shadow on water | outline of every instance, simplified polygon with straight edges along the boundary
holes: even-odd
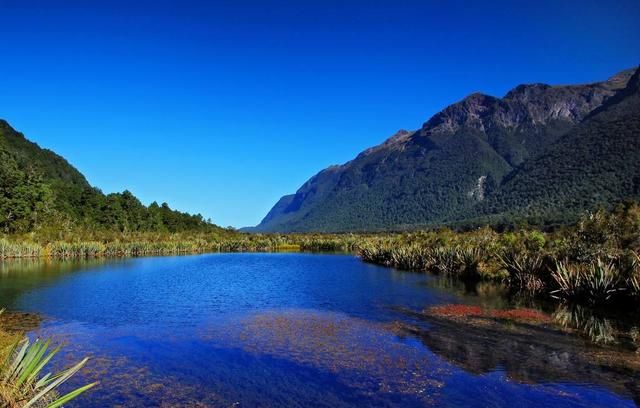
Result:
[[[455,365],[470,373],[485,374],[499,370],[504,371],[509,378],[518,382],[535,384],[558,383],[593,384],[604,387],[616,393],[633,399],[636,404],[640,404],[640,367],[639,338],[635,327],[628,330],[621,329],[617,322],[598,316],[585,308],[561,306],[552,314],[547,314],[534,309],[495,309],[466,305],[447,305],[429,308],[421,312],[406,310],[400,311],[415,320],[415,324],[399,324],[399,331],[405,335],[417,338],[433,352]]]
[[[559,303],[552,299],[540,299],[527,292],[512,292],[506,285],[492,282],[480,282],[476,284],[464,284],[457,281],[442,279],[436,279],[425,282],[427,286],[435,289],[454,292],[466,303],[477,305],[487,309],[532,309],[549,315],[555,324],[565,329],[583,337],[598,345],[617,345],[636,352],[640,347],[640,309],[595,309],[584,305]]]
[[[503,286],[481,283],[472,286],[363,264],[353,257],[297,254],[218,255],[129,260],[17,261],[0,263],[0,305],[35,311],[46,317],[17,313],[9,325],[66,344],[60,356],[63,365],[91,355],[91,363],[68,387],[99,379],[102,386],[77,401],[78,406],[321,406],[334,407],[511,406],[629,406],[640,401],[640,364],[638,323],[583,308],[542,304],[525,296],[513,296]]]

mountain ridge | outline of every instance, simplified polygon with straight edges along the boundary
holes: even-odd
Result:
[[[249,230],[264,232],[306,232],[310,231],[333,232],[356,230],[368,231],[410,228],[447,224],[461,219],[460,214],[470,213],[478,201],[484,200],[485,190],[497,189],[503,179],[526,161],[536,157],[624,87],[637,69],[626,69],[601,82],[571,85],[520,84],[500,98],[475,92],[430,117],[417,131],[401,130],[378,145],[364,150],[351,161],[320,171],[301,186],[295,194],[282,197],[257,227]]]

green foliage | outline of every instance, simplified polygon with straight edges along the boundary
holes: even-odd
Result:
[[[50,343],[37,340],[32,343],[26,338],[13,346],[4,362],[0,367],[0,402],[4,408],[22,408],[37,407],[56,408],[62,406],[82,393],[94,387],[97,383],[88,384],[61,396],[58,395],[57,390],[61,385],[74,375],[88,362],[87,357],[73,366],[56,374],[48,373],[43,375],[43,370],[61,348],[57,348],[52,351],[48,351]]]
[[[6,234],[35,233],[52,241],[72,232],[76,235],[84,230],[115,231],[123,233],[140,232],[154,232],[171,233],[188,231],[193,232],[213,232],[221,229],[199,215],[192,215],[173,210],[165,203],[145,206],[129,191],[105,195],[99,190],[90,186],[82,175],[61,157],[30,142],[4,122],[0,120],[0,232]]]
[[[81,369],[87,363],[88,359],[84,359],[75,365],[56,374],[50,373],[44,374],[44,370],[59,351],[60,347],[49,351],[50,341],[43,342],[38,340],[32,343],[25,337],[13,343],[8,350],[1,350],[2,362],[0,362],[0,406],[4,408],[23,408],[36,407],[57,408],[62,406],[84,392],[94,387],[97,383],[91,383],[60,396],[57,390],[64,383]],[[0,309],[0,315],[5,311]]]
[[[503,281],[513,290],[524,291],[541,296],[548,296],[572,302],[606,305],[622,302],[640,302],[640,258],[638,253],[640,239],[640,205],[629,204],[609,213],[602,211],[585,214],[575,226],[551,233],[533,230],[499,233],[486,229],[457,233],[448,231],[396,234],[363,239],[358,252],[364,261],[409,270],[429,272],[468,281],[481,279]]]

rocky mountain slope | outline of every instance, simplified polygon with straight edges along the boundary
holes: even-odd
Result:
[[[562,86],[539,84],[519,85],[501,98],[475,93],[446,108],[429,119],[419,130],[411,132],[401,130],[379,146],[368,149],[346,164],[327,168],[310,179],[295,194],[282,197],[254,231],[359,231],[407,229],[463,222],[467,220],[489,219],[493,210],[512,216],[519,214],[515,209],[529,206],[529,197],[520,197],[518,206],[512,211],[507,197],[517,180],[516,176],[542,156],[548,157],[550,149],[554,149],[571,133],[571,140],[581,137],[576,130],[585,119],[593,122],[592,112],[606,105],[606,101],[624,91],[635,69],[621,72],[606,81],[589,84]],[[583,206],[578,205],[571,207],[576,210],[596,204],[599,200],[587,200]],[[626,190],[615,194],[617,198],[628,195]],[[609,130],[602,129],[600,133],[608,134]]]

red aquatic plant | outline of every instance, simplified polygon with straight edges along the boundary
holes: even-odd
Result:
[[[483,316],[484,313],[481,307],[461,304],[451,304],[431,307],[426,311],[430,314],[438,316],[447,317],[454,317],[477,316]]]
[[[458,317],[481,317],[531,322],[546,323],[551,321],[551,317],[540,311],[532,309],[522,308],[498,310],[496,309],[484,309],[478,306],[459,304],[451,304],[431,307],[426,310],[428,314],[436,316],[453,318]]]

